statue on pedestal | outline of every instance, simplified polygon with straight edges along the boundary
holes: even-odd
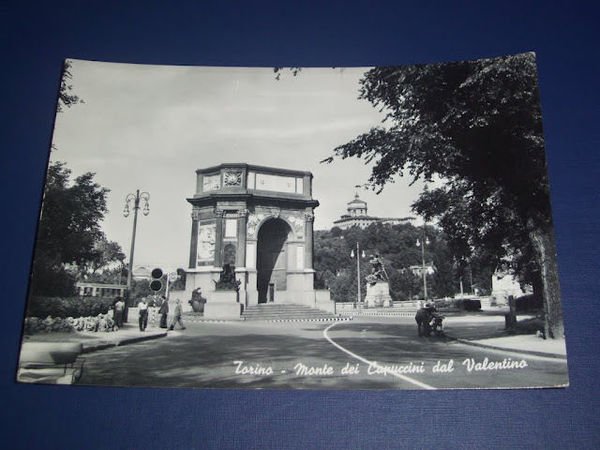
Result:
[[[204,313],[204,306],[208,300],[202,295],[201,288],[196,288],[192,293],[192,298],[188,302],[192,308],[193,312],[200,313]],[[168,305],[166,310],[168,313]],[[166,316],[165,318],[165,325],[166,323]]]
[[[219,280],[215,282],[216,286],[214,287],[218,290],[234,290],[238,293],[242,282],[236,279],[235,270],[235,266],[229,264],[225,264],[221,273]]]
[[[367,286],[367,291],[365,299],[365,305],[367,308],[376,307],[389,307],[393,306],[392,300],[389,291],[389,279],[382,260],[377,252],[370,261],[372,266],[371,273],[366,276]]]
[[[378,281],[382,281],[386,282],[389,281],[387,274],[384,267],[383,262],[378,253],[377,252],[369,262],[372,264],[371,274],[366,276],[366,280],[370,285],[374,285]]]

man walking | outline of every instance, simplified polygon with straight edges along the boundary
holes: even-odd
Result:
[[[186,329],[182,321],[182,310],[181,303],[180,299],[176,299],[176,302],[174,310],[173,320],[171,325],[169,329],[173,331],[175,326],[178,322],[182,330]]]
[[[141,298],[143,299],[138,303],[139,319],[139,327],[140,331],[145,331],[146,327],[147,327],[148,315],[148,306],[147,302],[145,298]]]
[[[125,304],[122,299],[121,297],[117,297],[113,308],[114,314],[113,314],[116,327],[119,329],[123,327],[123,315]]]

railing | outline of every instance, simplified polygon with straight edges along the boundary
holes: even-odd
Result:
[[[421,306],[419,301],[394,301],[392,307],[384,308],[377,308],[377,310],[384,310],[388,311],[397,310],[416,310]],[[367,309],[361,304],[357,304],[355,309],[355,304],[352,302],[336,302],[336,311],[340,312],[341,311],[371,310],[376,310],[373,308]]]
[[[353,302],[336,302],[335,305],[337,314],[344,316],[380,317],[412,317],[420,306],[421,306],[419,301],[394,301],[391,307],[371,308],[367,308],[360,304],[355,306]]]

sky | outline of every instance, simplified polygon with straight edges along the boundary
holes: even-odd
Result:
[[[150,215],[138,217],[134,265],[161,266],[169,270],[187,266],[191,231],[191,205],[185,200],[194,194],[197,169],[228,162],[240,162],[313,172],[313,197],[321,203],[315,211],[315,229],[329,229],[346,210],[346,205],[358,190],[354,187],[368,180],[371,168],[359,159],[336,160],[331,164],[320,164],[321,160],[331,155],[334,148],[380,124],[383,116],[365,100],[358,100],[360,78],[368,68],[305,68],[296,76],[286,69],[277,81],[272,68],[247,68],[135,65],[72,60],[71,72],[73,92],[85,101],[57,114],[50,161],[65,161],[75,176],[94,171],[96,182],[110,190],[107,200],[109,210],[101,226],[109,239],[118,242],[129,257],[133,216],[123,217],[125,197],[137,189],[150,193]],[[414,216],[409,207],[422,190],[422,184],[409,185],[410,180],[399,177],[379,194],[370,190],[358,189],[359,196],[368,203],[369,215],[391,217]]]

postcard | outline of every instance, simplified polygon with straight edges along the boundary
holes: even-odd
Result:
[[[535,55],[528,53],[486,59],[410,66],[329,68],[296,67],[280,68],[160,66],[65,60],[36,239],[17,377],[18,382],[81,385],[272,389],[403,389],[536,388],[568,386],[568,371]]]

